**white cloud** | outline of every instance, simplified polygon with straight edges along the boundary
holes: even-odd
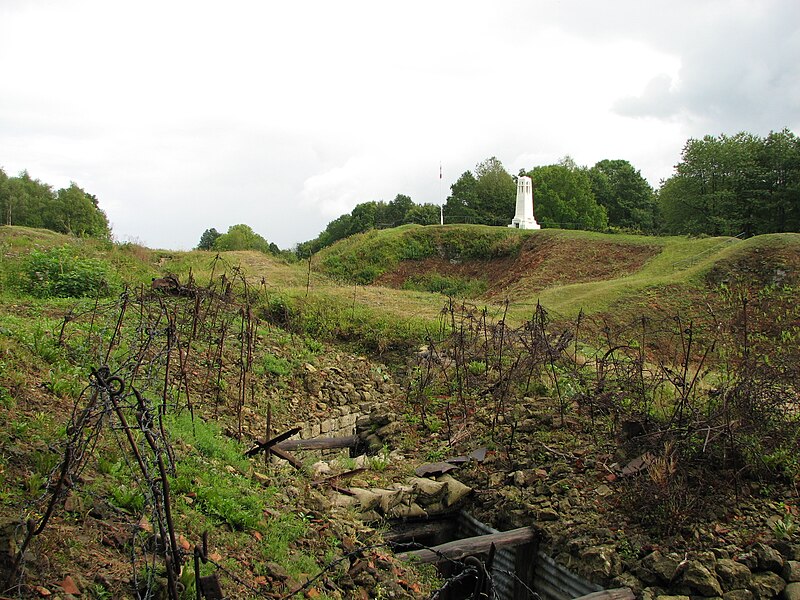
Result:
[[[675,2],[500,1],[491,5],[475,0],[386,4],[365,1],[273,3],[237,0],[228,3],[144,0],[135,4],[80,0],[65,3],[38,1],[4,2],[0,10],[0,56],[5,72],[0,84],[0,165],[13,174],[22,169],[58,188],[73,179],[100,199],[120,237],[137,237],[154,246],[184,248],[194,246],[203,230],[243,222],[282,247],[313,237],[331,220],[364,200],[390,200],[401,192],[420,202],[441,202],[458,175],[489,156],[498,156],[512,173],[570,155],[581,165],[612,157],[630,160],[654,184],[669,174],[687,137],[712,133],[799,127],[798,10],[794,0]],[[441,160],[445,179],[437,179]]]

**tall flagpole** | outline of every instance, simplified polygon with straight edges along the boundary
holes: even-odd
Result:
[[[440,160],[439,186],[439,194],[441,203],[440,206],[440,225],[444,225],[444,218],[443,213],[444,203],[444,199],[442,195],[442,164]]]

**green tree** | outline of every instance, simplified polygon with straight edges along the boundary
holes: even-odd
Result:
[[[797,229],[799,225],[797,212],[800,177],[800,148],[794,133],[784,130],[778,133],[771,133],[765,140],[744,131],[733,136],[720,135],[688,140],[682,152],[682,156],[673,176],[663,184],[658,197],[664,215],[666,229],[674,233],[705,233],[713,235],[748,235]]]
[[[609,225],[652,232],[656,225],[657,208],[654,191],[640,173],[627,160],[602,160],[589,170],[592,191],[598,204],[606,209]]]
[[[764,177],[764,191],[762,199],[757,208],[759,222],[765,232],[800,231],[800,139],[791,131],[785,129],[779,132],[771,132],[764,141],[759,156],[759,164]]]
[[[9,224],[39,228],[45,228],[47,220],[52,220],[52,206],[56,200],[52,187],[36,179],[32,179],[27,171],[23,171],[19,176],[10,178],[8,182],[10,199],[10,210],[11,216]]]
[[[51,205],[52,209],[47,211],[47,219],[45,227],[64,233],[82,236],[88,236],[106,238],[110,237],[110,230],[107,218],[104,212],[98,207],[96,198],[83,190],[76,183],[72,182],[69,187],[58,190],[55,200]]]
[[[478,204],[478,186],[477,181],[471,171],[466,171],[459,177],[455,183],[451,185],[451,195],[447,198],[444,209],[445,222],[464,222],[471,223],[480,222],[477,208]]]
[[[477,204],[476,208],[481,218],[483,223],[494,225],[504,225],[510,222],[515,213],[516,195],[516,181],[505,169],[500,161],[495,157],[491,157],[476,165],[477,193]]]
[[[388,203],[387,208],[381,219],[381,224],[385,224],[385,226],[392,227],[397,226],[405,222],[407,214],[415,205],[410,197],[399,193],[394,199]]]
[[[9,179],[4,170],[0,167],[0,224],[11,225],[11,207],[10,192]]]
[[[446,222],[461,222],[500,225],[507,224],[514,217],[516,194],[516,182],[496,157],[491,157],[476,165],[475,175],[470,171],[465,171],[451,187],[451,193],[446,202],[444,211]]]
[[[247,250],[254,250],[269,254],[270,252],[269,242],[260,235],[254,232],[248,225],[242,224],[230,226],[226,233],[219,236],[214,243],[214,249],[222,251]]]
[[[202,250],[209,250],[213,249],[216,241],[221,235],[214,227],[205,230],[200,239],[198,244],[197,249]]]
[[[350,227],[347,235],[352,235],[358,233],[364,232],[376,227],[376,219],[378,212],[378,203],[374,201],[357,204],[350,213]]]
[[[106,238],[110,237],[110,229],[106,215],[99,207],[96,197],[86,192],[73,182],[67,187],[54,192],[51,186],[31,177],[25,170],[19,176],[9,178],[0,169],[0,210],[3,224],[50,229],[65,234]]]
[[[424,225],[434,225],[440,223],[440,207],[437,205],[426,203],[427,204],[415,205],[406,212],[403,222]]]
[[[607,228],[608,222],[605,208],[598,204],[592,192],[591,182],[587,169],[577,167],[571,158],[567,157],[558,164],[538,167],[527,173],[533,180],[534,194],[534,212],[537,220],[543,227],[557,227],[569,229],[582,229],[601,230]]]

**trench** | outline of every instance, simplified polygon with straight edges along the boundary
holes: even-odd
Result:
[[[555,562],[550,556],[539,549],[536,538],[521,545],[499,548],[492,559],[489,574],[496,598],[500,600],[528,600],[535,597],[532,592],[543,600],[569,600],[597,592],[603,589]],[[386,539],[409,544],[408,549],[439,546],[446,543],[473,537],[501,533],[463,510],[458,513],[420,520],[411,519],[395,520]],[[342,436],[365,435],[355,424],[364,414],[360,407],[343,405],[326,418],[316,420],[305,425],[297,437],[308,440],[321,436]],[[448,585],[438,597],[442,600],[464,600],[475,597],[475,577],[465,577],[461,581]],[[445,580],[457,579],[465,563],[461,561],[439,563],[437,567]],[[352,456],[366,449],[360,448],[326,450],[319,453],[324,460],[346,451]],[[479,557],[485,563],[489,557],[486,553]]]
[[[538,542],[535,540],[515,547],[501,548],[496,551],[491,564],[490,575],[496,598],[500,600],[529,600],[536,597],[530,592],[536,593],[542,600],[569,600],[600,591],[604,589],[558,564],[548,555],[539,550]],[[421,533],[415,535],[413,523],[397,523],[394,530],[407,541],[431,547],[458,540],[501,532],[479,521],[467,512],[463,511],[447,519],[440,519],[435,528],[420,523],[418,529]],[[448,586],[439,597],[443,600],[466,600],[475,597],[475,576]],[[441,562],[437,567],[444,579],[457,579],[460,563]],[[489,556],[485,554],[478,557],[485,561]]]

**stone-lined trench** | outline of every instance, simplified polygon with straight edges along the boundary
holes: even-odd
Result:
[[[620,550],[628,547],[620,532],[597,527],[597,535],[586,535],[587,527],[575,527],[583,522],[576,510],[579,505],[593,509],[592,498],[614,493],[613,482],[601,481],[587,488],[583,472],[561,460],[549,465],[533,464],[508,474],[490,458],[477,475],[471,472],[463,482],[458,472],[429,477],[408,477],[383,488],[349,487],[347,492],[314,492],[320,510],[334,505],[354,508],[366,523],[427,523],[445,518],[455,523],[444,538],[424,538],[424,543],[439,543],[463,534],[461,509],[474,510],[477,517],[504,530],[528,524],[539,530],[535,553],[528,547],[521,551],[528,561],[514,568],[536,589],[536,571],[559,569],[563,577],[573,576],[601,588],[629,587],[641,600],[696,600],[715,597],[724,600],[800,600],[800,544],[795,540],[754,540],[748,544],[711,544],[706,539],[697,551],[675,551],[655,546],[634,556]],[[407,426],[393,410],[393,403],[404,393],[386,372],[375,372],[363,358],[357,378],[352,371],[330,367],[322,371],[309,364],[304,366],[304,385],[312,401],[312,410],[302,422],[301,438],[358,436],[362,443],[357,453],[391,451],[390,457],[405,460],[396,450]],[[552,418],[532,411],[520,424],[520,435],[552,425]],[[564,600],[576,592],[551,587],[550,591],[537,590],[545,599]],[[333,451],[319,458],[329,458],[342,451]],[[324,461],[320,461],[320,474],[324,475]]]

